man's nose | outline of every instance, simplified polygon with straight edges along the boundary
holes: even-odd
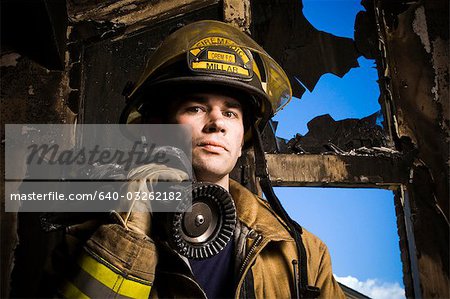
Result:
[[[212,109],[208,114],[208,120],[205,126],[204,130],[207,132],[224,132],[226,131],[225,118],[224,120],[225,117],[220,109]]]

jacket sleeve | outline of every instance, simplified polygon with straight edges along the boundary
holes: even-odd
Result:
[[[343,292],[339,285],[335,279],[332,272],[331,258],[328,249],[326,245],[322,243],[321,250],[320,250],[322,254],[318,270],[317,280],[315,285],[320,288],[320,298],[341,298],[345,299],[346,297]]]
[[[109,297],[120,298],[148,298],[154,281],[157,261],[157,254],[155,244],[147,236],[129,231],[117,224],[101,225],[86,243],[75,265],[71,271],[71,275],[67,278],[59,290],[60,295],[66,298],[105,298]]]

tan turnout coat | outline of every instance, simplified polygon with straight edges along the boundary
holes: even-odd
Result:
[[[205,294],[193,277],[189,265],[186,260],[164,245],[156,246],[152,240],[126,230],[116,224],[101,226],[88,242],[85,248],[85,257],[91,260],[87,267],[83,265],[83,256],[80,263],[80,272],[78,276],[83,275],[98,263],[103,269],[91,275],[91,280],[74,278],[62,290],[63,294],[76,294],[77,290],[82,294],[87,295],[126,297],[149,297],[206,298]],[[235,274],[238,279],[235,298],[246,298],[254,295],[258,298],[295,298],[293,260],[298,260],[296,245],[285,225],[271,209],[267,203],[236,182],[230,181],[230,192],[235,202],[239,220],[235,235]],[[308,284],[320,288],[321,292],[320,298],[346,298],[333,277],[330,256],[325,244],[314,235],[304,230],[302,237],[306,249],[308,269]],[[117,277],[110,284],[110,290],[102,287],[109,282],[104,278],[109,275],[106,271],[112,271]],[[96,273],[105,273],[100,277],[95,277]],[[251,272],[252,281],[247,280]],[[101,288],[96,280],[102,281]]]

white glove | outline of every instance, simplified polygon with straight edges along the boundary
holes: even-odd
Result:
[[[187,173],[178,169],[159,164],[147,164],[132,169],[128,174],[128,181],[124,187],[124,191],[134,195],[139,192],[140,194],[152,192],[152,186],[158,182],[164,181],[173,182],[180,182],[190,179]],[[128,210],[128,212],[113,212],[117,219],[126,229],[151,237],[151,222],[152,212],[150,204],[150,201],[132,200],[125,203],[130,205],[120,210]]]

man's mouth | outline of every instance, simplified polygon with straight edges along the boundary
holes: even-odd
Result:
[[[228,151],[226,146],[223,144],[219,142],[211,141],[202,141],[197,144],[197,145],[207,150],[216,151],[224,151],[222,150]]]

